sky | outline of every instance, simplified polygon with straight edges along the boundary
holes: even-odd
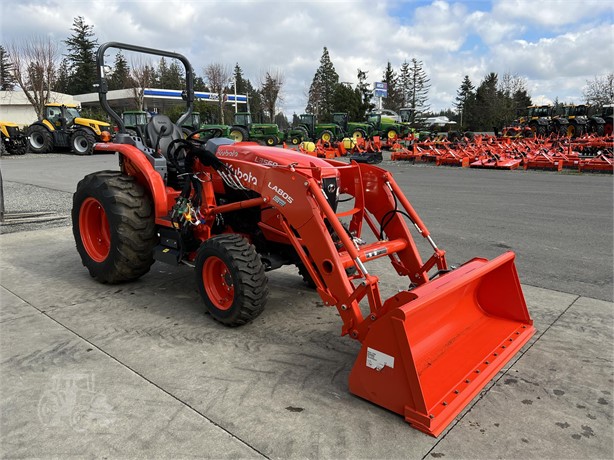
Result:
[[[0,44],[6,46],[32,36],[48,36],[59,44],[68,37],[75,17],[81,15],[92,28],[99,43],[115,41],[178,52],[189,59],[197,74],[202,75],[204,66],[214,62],[233,67],[238,62],[247,78],[256,84],[267,71],[282,71],[285,80],[280,107],[287,116],[305,111],[308,90],[325,47],[342,82],[357,83],[357,69],[367,70],[370,84],[380,80],[388,61],[397,71],[405,60],[420,59],[430,80],[429,103],[433,111],[451,108],[464,76],[468,75],[476,88],[488,73],[516,75],[526,79],[527,90],[535,103],[563,102],[580,103],[587,81],[614,72],[614,2],[610,0],[487,0],[465,1],[421,0],[314,0],[310,1],[202,0],[131,1],[3,0],[0,4]]]

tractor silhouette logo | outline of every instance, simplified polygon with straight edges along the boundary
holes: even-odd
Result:
[[[108,404],[106,395],[95,391],[93,374],[59,374],[53,376],[48,389],[43,392],[38,404],[38,415],[42,424],[48,426],[56,426],[67,425],[77,432],[96,431],[107,428],[111,425],[114,419],[113,408]]]

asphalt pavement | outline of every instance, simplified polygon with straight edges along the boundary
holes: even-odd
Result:
[[[384,161],[452,263],[460,263],[477,256],[491,258],[511,248],[517,253],[517,266],[530,312],[538,333],[436,440],[410,428],[399,416],[349,394],[346,381],[360,344],[339,335],[341,322],[335,309],[325,308],[316,292],[306,289],[292,267],[269,272],[271,298],[264,313],[248,326],[228,330],[204,315],[190,268],[154,264],[150,273],[134,283],[113,286],[95,283],[83,268],[76,252],[68,218],[75,184],[88,172],[118,168],[114,155],[79,157],[68,155],[30,155],[1,159],[7,219],[0,229],[0,449],[3,458],[93,457],[120,458],[549,458],[614,458],[614,311],[612,303],[613,275],[613,176],[543,172],[472,170]],[[394,288],[397,277],[385,271],[380,274],[383,288]]]

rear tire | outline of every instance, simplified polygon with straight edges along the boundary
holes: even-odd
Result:
[[[79,155],[92,155],[93,153],[94,145],[96,141],[94,134],[87,130],[83,129],[77,129],[71,136],[71,149],[74,154]]]
[[[100,171],[86,176],[79,183],[73,197],[72,220],[75,242],[83,264],[93,278],[102,283],[118,283],[134,280],[147,273],[154,261],[153,250],[157,240],[153,203],[145,190],[134,178],[117,171]]]
[[[30,127],[28,132],[29,140],[29,147],[31,152],[38,153],[46,153],[50,152],[53,148],[53,139],[51,133],[44,126],[38,125],[34,125]]]
[[[199,248],[195,262],[196,268],[196,280],[200,294],[208,311],[214,319],[225,325],[233,327],[249,323],[263,312],[268,296],[268,282],[263,264],[254,247],[244,238],[237,234],[223,234],[208,239]]]
[[[229,137],[237,142],[241,142],[248,141],[249,139],[249,133],[244,128],[240,127],[232,127],[229,133]]]

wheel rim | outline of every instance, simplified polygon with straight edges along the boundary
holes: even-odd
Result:
[[[243,140],[243,136],[241,132],[239,131],[231,131],[230,136],[232,139],[238,142],[244,141]]]
[[[110,229],[106,213],[100,202],[94,198],[90,197],[83,202],[80,210],[79,219],[80,236],[86,251],[90,257],[97,262],[103,262],[107,257],[110,251],[111,244]]]
[[[30,135],[30,142],[32,147],[36,149],[39,149],[43,147],[44,141],[42,134],[38,132],[35,132]]]
[[[328,133],[323,133],[321,137],[322,141],[327,142],[329,142],[331,138],[330,134]]]
[[[87,151],[88,149],[88,142],[84,135],[77,135],[73,140],[73,146],[75,151],[79,153],[83,153]]]
[[[271,138],[267,139],[267,145],[272,146],[275,144],[275,143],[274,139],[269,139]]]
[[[234,300],[234,287],[231,274],[227,266],[223,260],[215,256],[211,256],[204,262],[202,274],[204,287],[208,297],[212,303],[217,309],[225,311],[229,309],[232,305]]]
[[[363,138],[362,132],[358,131],[355,131],[352,135],[352,136],[354,139]]]
[[[388,133],[388,138],[391,139],[396,139],[397,135],[397,134],[394,130],[390,130]]]
[[[300,141],[296,138],[292,138],[292,140],[291,140],[293,145],[297,145],[299,142]]]

